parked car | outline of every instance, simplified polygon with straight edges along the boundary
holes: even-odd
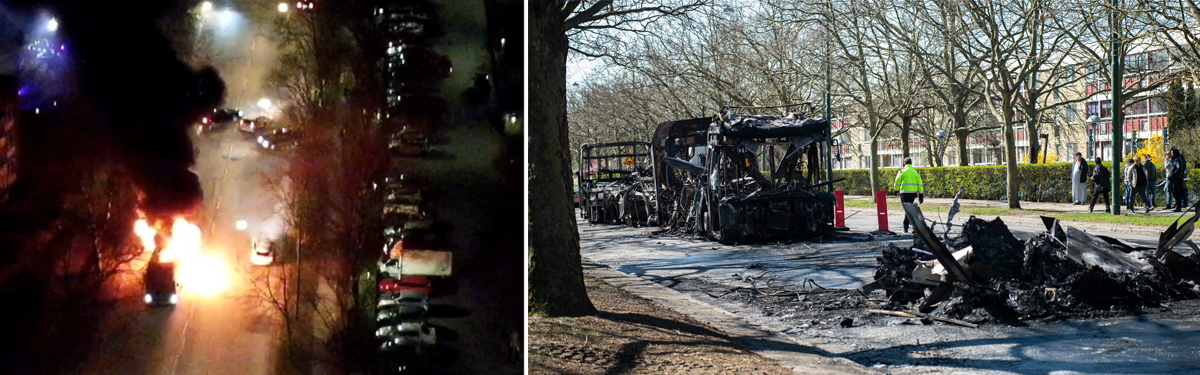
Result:
[[[409,292],[422,293],[428,295],[432,293],[432,284],[430,280],[423,276],[403,276],[398,279],[394,278],[385,278],[379,282],[379,293],[388,293]]]
[[[272,122],[270,118],[263,116],[252,119],[241,119],[238,126],[239,130],[246,133],[257,134],[268,128]]]
[[[257,141],[263,149],[272,151],[292,148],[298,143],[301,137],[300,133],[286,128],[282,128],[257,137]]]
[[[377,308],[381,310],[386,309],[391,309],[402,313],[419,312],[417,311],[428,312],[429,308],[428,294],[412,291],[400,291],[393,293],[385,293],[380,295],[377,304]]]
[[[267,266],[273,263],[274,255],[274,247],[272,241],[263,239],[254,239],[252,241],[250,259],[251,265],[263,266]]]
[[[198,128],[199,133],[213,132],[222,130],[231,124],[240,120],[240,111],[229,109],[214,109],[212,114],[205,115],[200,120]]]
[[[402,324],[397,326],[381,327],[376,333],[378,338],[384,339],[380,347],[380,351],[389,351],[397,347],[401,347],[419,345],[432,345],[436,344],[436,329],[426,324]]]

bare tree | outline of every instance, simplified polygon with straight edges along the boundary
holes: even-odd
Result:
[[[578,234],[570,207],[571,184],[566,111],[566,65],[568,50],[595,56],[603,55],[603,44],[629,32],[642,33],[645,25],[659,19],[681,15],[701,5],[704,1],[655,2],[602,0],[594,2],[573,1],[534,1],[529,4],[529,59],[530,84],[529,193],[531,198],[530,217],[529,303],[532,312],[555,316],[587,314],[595,310],[583,286]]]
[[[1005,148],[1007,183],[1007,195],[1010,208],[1020,208],[1017,186],[1015,123],[1022,103],[1038,103],[1034,100],[1028,100],[1028,90],[1042,86],[1040,77],[1047,72],[1058,72],[1053,68],[1061,65],[1067,55],[1053,52],[1073,49],[1075,40],[1062,31],[1051,28],[1050,19],[1056,16],[1056,9],[1047,2],[1037,0],[1028,2],[990,2],[968,1],[939,6],[944,9],[955,9],[953,13],[935,15],[926,12],[921,19],[939,31],[956,52],[968,61],[981,66],[985,85],[975,92],[985,98],[984,103],[1001,126]],[[961,23],[970,27],[955,27]]]

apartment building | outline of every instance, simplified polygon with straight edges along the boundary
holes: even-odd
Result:
[[[1113,109],[1107,80],[1094,63],[1076,64],[1071,74],[1083,74],[1067,78],[1076,84],[1048,93],[1047,101],[1053,104],[1075,102],[1053,106],[1042,113],[1039,134],[1031,135],[1022,113],[1018,112],[1014,122],[1014,135],[1018,163],[1027,163],[1031,136],[1039,137],[1041,152],[1039,162],[1069,162],[1077,151],[1090,160],[1096,157],[1111,158],[1112,120]],[[1125,121],[1115,128],[1123,133],[1122,155],[1142,146],[1154,136],[1164,136],[1167,109],[1164,100],[1149,97],[1165,89],[1165,85],[1161,88],[1126,98]],[[1128,90],[1140,88],[1162,80],[1170,66],[1170,58],[1164,49],[1144,48],[1126,56],[1124,87]],[[851,127],[838,138],[833,153],[834,169],[870,168],[870,138],[865,130]],[[1004,145],[1001,129],[976,132],[967,138],[968,165],[995,165],[1004,163]],[[916,166],[932,166],[931,158],[940,156],[946,165],[958,165],[957,141],[951,133],[932,142],[914,135],[910,140],[910,152]],[[898,131],[885,131],[878,141],[878,165],[882,168],[901,167],[902,159]],[[832,120],[834,130],[853,125],[850,118]],[[985,108],[980,108],[979,116],[991,116]],[[1098,117],[1100,122],[1088,122],[1094,116]]]
[[[0,75],[0,203],[7,201],[7,193],[10,187],[15,183],[17,176],[17,159],[18,155],[17,140],[16,116],[18,107],[18,81],[16,76],[8,75]]]

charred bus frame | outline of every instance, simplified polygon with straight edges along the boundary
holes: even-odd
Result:
[[[632,226],[658,224],[657,201],[653,186],[652,170],[649,166],[651,159],[652,151],[648,142],[618,142],[616,143],[590,143],[581,146],[578,172],[580,209],[583,217],[593,223],[620,223]]]

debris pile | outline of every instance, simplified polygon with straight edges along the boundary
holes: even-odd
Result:
[[[1062,315],[1086,315],[1101,311],[1139,311],[1142,307],[1159,305],[1173,299],[1196,298],[1200,289],[1200,256],[1196,246],[1188,239],[1200,214],[1179,225],[1173,225],[1162,235],[1158,248],[1134,245],[1110,238],[1093,235],[1072,227],[1063,227],[1054,218],[1043,218],[1048,230],[1021,243],[999,218],[989,221],[971,217],[958,236],[943,242],[926,226],[917,206],[905,204],[906,212],[917,221],[914,244],[910,249],[890,245],[881,252],[872,287],[886,290],[888,309],[977,323],[991,321],[1006,323]],[[1191,248],[1175,251],[1174,246],[1182,243]]]

